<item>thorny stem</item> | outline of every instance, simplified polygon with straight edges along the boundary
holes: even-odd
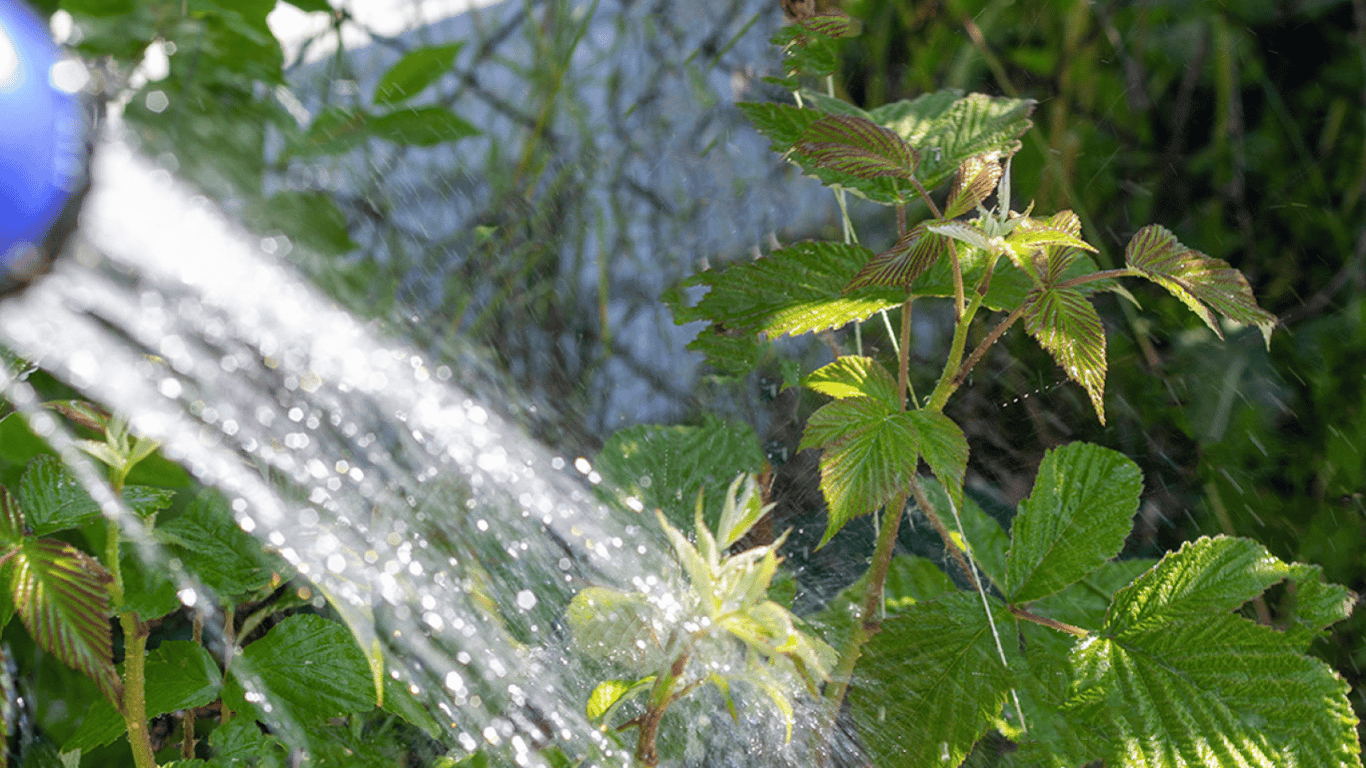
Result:
[[[145,706],[145,660],[148,625],[140,621],[135,612],[124,612],[119,617],[124,636],[125,668],[122,709],[136,768],[155,768],[156,762],[151,746]]]
[[[898,377],[898,395],[903,408],[908,401],[913,404],[917,403],[915,393],[909,382],[909,342],[913,296],[908,296],[902,307],[900,338],[898,349],[899,366]]]
[[[966,344],[967,334],[973,320],[985,297],[980,294],[975,294],[961,320],[957,322],[948,358],[939,381],[930,397],[925,409],[935,412],[941,412],[945,404],[956,388],[953,382],[954,375],[958,372]]]
[[[956,241],[949,239],[949,254],[954,286],[954,321],[956,326],[963,324],[966,302],[961,263],[958,257]]]
[[[685,648],[672,664],[668,673],[657,680],[650,694],[647,710],[640,720],[635,758],[640,763],[646,766],[656,766],[659,760],[655,742],[664,712],[676,698],[673,691],[673,686],[682,675],[691,651],[691,646]]]
[[[913,479],[911,486],[912,495],[918,507],[925,515],[943,542],[946,551],[973,587],[977,589],[978,583],[975,571],[969,564],[963,551],[957,546],[917,480]]]
[[[933,200],[918,179],[912,177],[910,180],[935,219],[943,219],[942,214]]]

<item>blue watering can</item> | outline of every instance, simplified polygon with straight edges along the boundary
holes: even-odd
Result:
[[[81,201],[89,187],[90,122],[80,93],[88,77],[82,64],[66,57],[53,42],[45,23],[19,0],[0,0],[0,297],[20,289],[45,270],[74,229]]]

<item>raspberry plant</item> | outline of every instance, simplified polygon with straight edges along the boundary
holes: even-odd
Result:
[[[708,289],[694,305],[674,295],[676,321],[709,323],[693,344],[717,370],[736,375],[752,372],[772,338],[829,331],[899,311],[894,370],[868,355],[844,355],[803,377],[789,370],[786,382],[832,398],[809,418],[799,448],[820,450],[820,486],[829,514],[823,545],[855,517],[878,515],[875,551],[866,574],[823,610],[828,641],[838,652],[827,667],[815,650],[825,646],[779,607],[768,619],[755,610],[758,593],[706,621],[662,616],[652,601],[620,592],[599,604],[583,592],[570,619],[602,656],[607,636],[626,638],[617,650],[639,663],[642,637],[668,637],[667,652],[598,687],[589,713],[608,718],[634,692],[652,691],[642,714],[618,727],[638,728],[637,761],[655,765],[654,731],[675,690],[687,691],[718,676],[688,653],[700,643],[715,642],[715,626],[759,626],[734,634],[760,660],[748,678],[790,714],[789,694],[772,686],[771,666],[782,660],[822,683],[818,716],[802,739],[825,762],[837,716],[848,698],[862,747],[878,767],[959,766],[990,731],[1011,740],[1014,764],[1052,766],[1322,765],[1361,766],[1356,724],[1343,679],[1306,650],[1324,628],[1351,615],[1357,596],[1323,580],[1318,566],[1282,562],[1255,541],[1222,536],[1189,542],[1157,561],[1118,560],[1143,491],[1141,471],[1127,456],[1079,442],[1049,450],[1007,533],[963,493],[970,446],[944,407],[1001,336],[1019,323],[1087,394],[1100,422],[1105,420],[1106,339],[1092,296],[1100,291],[1124,292],[1121,278],[1147,278],[1182,300],[1221,339],[1225,325],[1259,327],[1269,347],[1276,318],[1258,306],[1242,273],[1179,242],[1159,224],[1133,234],[1121,268],[1099,270],[1072,210],[1043,215],[1012,209],[1010,162],[1030,124],[1031,101],[944,90],[867,111],[801,87],[804,78],[832,73],[838,40],[856,33],[847,15],[806,11],[778,34],[795,103],[740,105],[776,151],[843,197],[850,193],[894,208],[898,237],[880,254],[860,245],[845,214],[843,242],[804,242],[777,249],[750,263],[702,272],[684,284]],[[725,429],[712,422],[702,428],[635,429],[610,441],[599,461],[604,475],[641,501],[674,511],[685,490],[696,494],[702,469],[715,469]],[[924,397],[913,391],[908,375],[912,308],[924,298],[949,301],[954,333],[941,375]],[[899,525],[909,511],[925,516],[944,542],[947,573],[928,560],[893,554]],[[715,580],[677,530],[664,523],[694,593]],[[1287,598],[1270,625],[1249,619],[1239,610],[1285,581]],[[711,552],[710,570],[725,566],[698,504],[697,549]],[[990,313],[1000,318],[969,350],[975,321]],[[772,563],[772,544],[728,559]],[[735,521],[734,485],[721,516]],[[929,216],[912,223],[917,202]]]

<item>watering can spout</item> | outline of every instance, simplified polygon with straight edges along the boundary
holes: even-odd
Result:
[[[80,205],[88,189],[91,125],[81,93],[88,78],[82,63],[67,57],[51,38],[47,25],[19,0],[0,0],[0,297],[16,292],[46,270],[75,228]]]

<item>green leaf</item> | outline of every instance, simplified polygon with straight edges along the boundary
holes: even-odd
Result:
[[[948,250],[948,241],[942,236],[931,232],[927,224],[921,223],[900,237],[888,250],[878,254],[865,263],[844,287],[845,292],[867,287],[885,287],[909,290],[914,282],[928,271]]]
[[[444,729],[432,714],[435,710],[417,698],[410,689],[409,685],[389,675],[383,675],[384,694],[382,708],[386,712],[397,715],[409,723],[419,728],[431,738],[440,740],[445,734]]]
[[[246,646],[230,668],[231,691],[225,691],[225,701],[238,710],[252,712],[257,719],[291,733],[305,722],[367,711],[374,708],[376,700],[370,666],[350,631],[343,624],[311,614],[299,614],[285,618],[262,638]]]
[[[964,96],[961,90],[946,89],[937,92],[884,105],[869,112],[868,116],[873,122],[893,130],[921,153],[921,161],[917,175],[926,189],[934,189],[948,180],[966,159],[996,151],[1003,156],[1013,155],[1020,147],[1019,138],[1033,125],[1028,117],[1035,104],[1034,100],[987,96],[976,93]]]
[[[209,735],[209,742],[214,751],[213,766],[226,768],[247,765],[259,768],[282,768],[289,764],[286,759],[291,751],[277,736],[263,733],[254,719],[247,717],[237,717],[217,728]]]
[[[874,512],[906,489],[917,468],[919,447],[916,424],[907,413],[892,410],[879,401],[866,397],[833,401],[813,413],[809,420],[799,448],[820,447],[824,449],[820,462],[821,472],[820,486],[828,505],[828,523],[826,531],[818,546],[822,546],[851,519]]]
[[[1101,424],[1105,423],[1103,396],[1106,370],[1106,344],[1104,328],[1097,312],[1083,293],[1073,288],[1045,288],[1032,291],[1025,306],[1024,317],[1026,331],[1037,339],[1042,347],[1050,353],[1071,378],[1087,391]]]
[[[607,440],[594,463],[605,482],[598,486],[599,492],[614,499],[619,495],[635,498],[644,509],[660,509],[679,527],[690,525],[699,491],[724,487],[742,473],[758,473],[763,464],[764,455],[757,436],[749,425],[736,422],[726,422],[708,413],[700,426],[637,425],[617,432]],[[714,527],[719,518],[725,501],[724,495],[714,490],[704,495],[704,521]]]
[[[465,120],[444,107],[431,106],[418,108],[401,108],[387,114],[370,118],[369,128],[375,137],[400,144],[426,147],[478,135],[481,131]]]
[[[178,593],[179,586],[173,579],[173,573],[162,564],[144,560],[133,548],[125,547],[120,559],[124,590],[124,603],[114,607],[120,612],[136,612],[144,621],[164,616],[183,607]]]
[[[111,633],[108,618],[111,614],[107,585],[112,577],[97,561],[66,542],[46,538],[25,540],[12,557],[10,589],[16,611],[36,643],[67,665],[91,678],[110,701],[121,701],[122,685],[114,670]]]
[[[222,676],[213,657],[200,645],[186,641],[165,641],[147,655],[145,666],[145,702],[147,717],[153,718],[167,713],[206,705],[218,698],[222,683]],[[111,743],[127,733],[125,719],[109,702],[101,700],[92,704],[75,733],[62,746],[62,751],[89,750]]]
[[[327,0],[284,0],[299,9],[308,12],[332,12],[332,7]]]
[[[1352,591],[1340,585],[1322,582],[1322,570],[1321,566],[1296,563],[1291,566],[1294,571],[1291,577],[1295,583],[1292,600],[1288,608],[1290,624],[1284,630],[1287,637],[1296,642],[1300,651],[1307,651],[1311,642],[1328,626],[1350,616],[1358,598]]]
[[[772,150],[780,154],[785,154],[794,144],[798,142],[805,131],[822,117],[821,113],[812,109],[805,109],[788,104],[749,102],[741,102],[736,105],[750,120],[759,132],[770,140]]]
[[[855,116],[833,115],[821,118],[806,129],[790,151],[807,156],[816,166],[864,179],[887,177],[911,180],[919,159],[915,150],[895,133],[864,118]]]
[[[464,44],[463,41],[448,45],[418,48],[409,52],[381,77],[374,94],[374,104],[379,105],[397,104],[415,96],[451,70],[455,59]]]
[[[705,319],[732,329],[747,328],[774,338],[786,334],[797,334],[839,327],[853,321],[863,320],[878,311],[900,305],[906,295],[884,288],[861,289],[844,296],[842,289],[873,254],[861,246],[822,242],[802,242],[779,250],[752,262],[733,265],[723,271],[709,269],[686,280],[684,286],[702,285],[710,289],[696,305],[677,315],[676,320],[682,322]]]
[[[51,447],[33,433],[21,413],[15,412],[0,418],[0,458],[7,462],[23,466],[37,455],[55,455]]]
[[[1012,543],[1007,562],[1005,598],[1012,604],[1027,603],[1050,595],[1086,576],[1121,551],[1132,524],[1142,489],[1142,477],[1137,465],[1120,453],[1084,443],[1074,443],[1046,452],[1029,498],[1023,500],[1012,525]]]
[[[967,158],[960,163],[945,203],[943,219],[954,219],[972,211],[995,191],[1003,173],[999,152],[988,152]]]
[[[1189,307],[1222,339],[1223,335],[1214,315],[1216,311],[1236,322],[1259,327],[1269,349],[1270,335],[1277,321],[1275,316],[1258,307],[1245,277],[1222,260],[1210,258],[1179,243],[1175,235],[1160,225],[1149,225],[1136,233],[1126,248],[1126,263],[1136,273],[1160,284]]]
[[[224,599],[245,595],[272,583],[278,574],[287,573],[285,564],[277,558],[265,555],[258,542],[237,525],[224,499],[216,494],[205,492],[189,504],[184,512],[159,524],[154,532],[155,536],[188,564],[204,584]]]
[[[110,425],[112,417],[106,410],[95,404],[80,400],[61,400],[42,403],[43,407],[59,413],[79,425],[103,434]]]
[[[979,595],[959,592],[918,604],[883,622],[881,631],[866,644],[857,672],[862,683],[850,692],[855,719],[875,765],[885,768],[923,768],[927,766],[959,766],[1001,712],[1010,688],[1010,675],[1002,662]],[[997,599],[989,598],[997,629],[1003,639],[1016,637],[1015,620]],[[1010,643],[1004,644],[1008,654],[1018,655]]]
[[[329,106],[316,116],[305,133],[292,147],[292,154],[302,158],[344,153],[360,145],[372,135],[369,124],[370,116],[364,111]]]
[[[664,662],[664,647],[658,632],[663,625],[663,617],[644,595],[595,586],[585,588],[575,595],[566,611],[565,618],[577,648],[589,657],[609,661],[641,675],[656,670]]]
[[[638,680],[606,680],[598,684],[592,692],[586,705],[586,714],[589,720],[596,721],[605,718],[622,703],[639,694],[648,690],[655,680],[655,675]]]
[[[1271,556],[1261,545],[1245,540],[1220,537],[1189,542],[1116,594],[1099,636],[1078,644],[1071,659],[1077,673],[1069,705],[1075,715],[1106,735],[1110,750],[1106,763],[1118,766],[1261,765],[1360,766],[1355,717],[1347,700],[1347,686],[1327,665],[1301,654],[1299,638],[1259,626],[1231,611],[1287,576],[1307,575]]]
[[[956,508],[961,510],[964,504],[963,488],[969,449],[966,439],[958,425],[942,413],[921,410],[906,413],[906,415],[917,435],[919,451],[931,469],[946,489]]]
[[[901,404],[897,389],[897,382],[883,366],[871,358],[850,355],[841,357],[835,361],[813,372],[802,379],[801,385],[826,395],[839,399],[844,399],[863,396],[870,397],[882,403],[890,410],[900,410]]]

